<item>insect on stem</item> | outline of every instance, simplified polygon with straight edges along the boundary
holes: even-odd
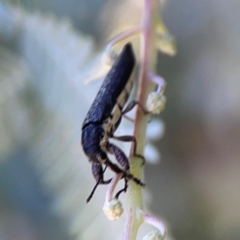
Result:
[[[109,140],[115,138],[114,134],[120,124],[122,116],[126,113],[123,109],[129,97],[133,86],[134,80],[131,76],[135,63],[135,57],[132,46],[129,42],[124,47],[122,51],[118,56],[115,62],[106,77],[97,95],[84,120],[82,127],[82,137],[81,142],[84,151],[92,165],[92,173],[97,182],[87,200],[88,203],[91,199],[96,189],[99,184],[107,184],[111,181],[104,181],[104,174],[107,167],[116,173],[121,174],[125,181],[125,187],[117,194],[117,198],[121,192],[126,192],[127,188],[127,182],[131,180],[139,185],[144,186],[142,182],[129,173],[129,161],[124,152],[119,148],[111,143]],[[132,136],[120,136],[117,140],[124,141],[129,141],[134,142],[135,146],[137,145],[136,139]],[[121,167],[111,162],[107,154],[113,154]],[[131,106],[130,111],[136,104]],[[138,156],[135,151],[133,155]],[[105,169],[101,168],[105,164]]]

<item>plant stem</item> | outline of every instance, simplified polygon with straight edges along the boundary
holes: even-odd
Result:
[[[157,23],[158,17],[159,5],[157,0],[145,0],[144,12],[142,22],[141,49],[140,65],[139,84],[138,101],[144,106],[146,102],[148,95],[154,88],[154,84],[150,81],[148,81],[148,72],[155,72],[156,58],[157,52],[155,46],[155,27]],[[128,202],[129,204],[128,217],[125,230],[123,240],[135,240],[137,235],[138,229],[143,222],[143,218],[142,214],[143,208],[142,192],[142,188],[134,183],[135,182],[130,181],[128,191]],[[144,114],[139,107],[137,110],[135,124],[134,135],[137,140],[137,154],[143,155],[145,146],[146,138],[146,130],[148,122],[149,116]],[[133,156],[130,160],[130,170],[133,175],[140,179],[141,179],[142,175],[142,159]]]

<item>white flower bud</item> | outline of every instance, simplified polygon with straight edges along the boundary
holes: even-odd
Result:
[[[161,236],[158,230],[155,230],[149,233],[145,236],[144,236],[143,240],[163,240],[164,238],[165,237]]]
[[[163,95],[156,92],[153,92],[148,95],[147,104],[146,102],[147,109],[150,113],[155,114],[159,114],[164,110],[166,103],[166,97]]]
[[[148,124],[147,129],[146,135],[147,139],[157,141],[155,140],[159,140],[164,136],[165,132],[165,125],[164,121],[163,121],[160,119],[154,119]]]
[[[154,164],[158,164],[160,162],[161,158],[160,153],[153,145],[149,144],[148,144],[145,146],[144,155],[147,163]]]
[[[108,218],[110,220],[115,220],[119,219],[122,214],[124,210],[123,211],[122,205],[120,201],[117,199],[115,198],[110,201],[106,201],[103,208],[104,213]]]

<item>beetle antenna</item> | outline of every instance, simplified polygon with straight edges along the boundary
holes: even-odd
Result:
[[[102,180],[102,179],[100,176],[99,178],[91,192],[89,196],[86,201],[87,204],[91,199],[92,198],[97,187],[100,183]],[[107,167],[107,165],[106,165],[103,171],[103,173],[106,171]]]

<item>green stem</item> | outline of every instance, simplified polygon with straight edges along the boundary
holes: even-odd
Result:
[[[150,81],[148,81],[148,72],[155,72],[156,59],[155,36],[155,27],[158,21],[158,14],[159,8],[157,0],[145,0],[144,12],[143,16],[142,25],[142,35],[141,42],[142,46],[141,48],[140,67],[139,84],[138,101],[144,106],[148,97],[149,93],[153,91],[155,85]],[[142,210],[143,212],[142,188],[134,183],[135,182],[130,181],[128,191],[128,201],[129,205],[128,216],[126,227],[123,240],[135,240],[137,235],[138,230],[143,221]],[[146,130],[148,122],[149,116],[144,114],[139,107],[136,114],[136,120],[135,124],[134,135],[137,140],[137,153],[143,155],[146,141]],[[130,161],[130,170],[133,175],[140,179],[141,179],[142,175],[142,160],[136,157],[132,157]]]

